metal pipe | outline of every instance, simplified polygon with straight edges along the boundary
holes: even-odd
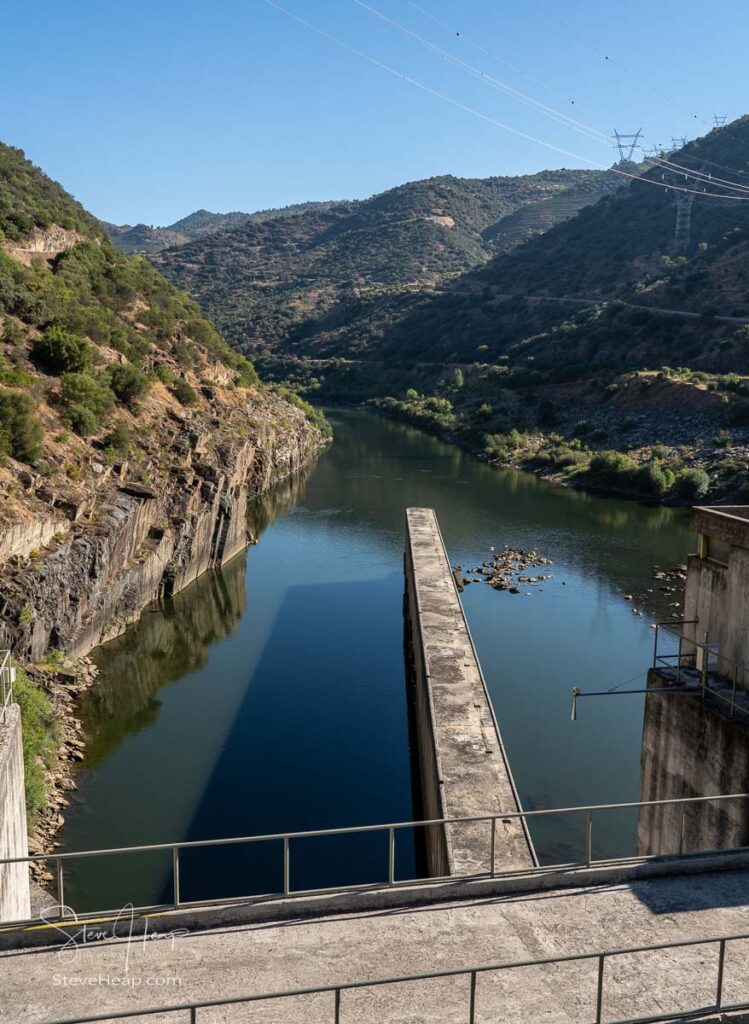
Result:
[[[103,1022],[159,1014],[174,1013],[190,1009],[221,1007],[277,999],[346,991],[475,974],[594,960],[600,962],[602,958],[646,953],[720,943],[749,940],[749,932],[723,936],[710,936],[694,939],[679,940],[647,946],[627,947],[529,960],[487,964],[416,974],[367,979],[330,985],[277,991],[176,1005],[132,1009],[82,1017],[60,1019],[47,1024],[99,1024]],[[620,1021],[615,1024],[644,1024],[652,1021],[672,1019],[676,1016],[682,1016],[691,1011],[679,1010],[657,1016]],[[749,1008],[749,1003],[720,1006],[725,1012]]]
[[[392,887],[395,882],[395,830],[392,826],[389,830],[389,865],[388,884]]]
[[[654,628],[654,638],[653,657],[652,668],[656,668],[658,658],[658,654],[659,628],[659,623],[655,623]]]
[[[722,998],[725,958],[726,940],[721,938],[719,945],[719,951],[718,972],[716,988],[716,1000],[715,1004],[716,1008],[721,1008],[722,1002]]]
[[[172,849],[173,873],[173,899],[175,908],[179,908],[180,904],[180,875],[179,852],[179,847],[175,846]]]
[[[603,995],[604,977],[605,954],[601,954],[598,959],[597,991],[596,1002],[596,1011],[595,1024],[601,1024],[602,1018]]]
[[[335,989],[334,1004],[335,1015],[334,1018],[335,1024],[340,1024],[341,1008],[341,991],[340,987]]]
[[[590,809],[587,816],[586,837],[586,865],[590,867],[592,860],[592,843],[593,821],[593,813]]]
[[[496,867],[496,827],[497,821],[496,817],[492,817],[491,832],[490,857],[491,857],[490,872],[491,877],[495,877]]]
[[[284,896],[290,896],[290,836],[286,835],[283,841],[283,874]]]
[[[93,850],[31,855],[26,857],[0,858],[0,865],[41,861],[74,860],[98,856],[166,851],[171,851],[175,846],[180,850],[218,846],[340,835],[351,835],[387,831],[391,829],[412,829],[420,827],[487,821],[491,821],[494,815],[480,815],[464,816],[332,829],[235,837],[218,839],[142,845],[128,847],[104,848]],[[502,819],[524,819],[552,815],[647,807],[741,799],[749,799],[749,792],[695,797],[669,798],[665,799],[539,809],[519,812],[508,812],[501,815]]]
[[[686,808],[682,806],[681,812],[680,827],[680,831],[678,852],[679,856],[683,854],[685,831],[685,816]]]
[[[63,918],[66,916],[65,911],[63,873],[63,862],[58,859],[56,872],[57,878],[57,885],[58,903],[60,910],[60,917]]]
[[[477,977],[476,971],[472,970],[470,974],[470,992],[469,1015],[469,1024],[475,1024],[476,985]]]

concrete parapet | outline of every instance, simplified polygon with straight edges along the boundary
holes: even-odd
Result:
[[[28,856],[23,757],[20,708],[14,704],[6,708],[4,721],[0,720],[0,859]],[[28,864],[0,865],[0,922],[27,919],[30,915],[30,889]]]
[[[435,513],[430,509],[407,509],[405,565],[407,633],[409,641],[424,809],[427,819],[509,814],[521,810],[499,731],[455,584]],[[463,875],[533,866],[535,861],[528,836],[519,819],[497,820],[494,845],[489,822],[451,825],[426,837],[430,875]]]

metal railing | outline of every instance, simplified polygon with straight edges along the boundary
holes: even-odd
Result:
[[[7,710],[8,706],[13,703],[13,687],[15,680],[16,669],[12,664],[10,650],[0,651],[0,723],[4,724],[6,720]]]
[[[158,1007],[133,1009],[89,1016],[59,1019],[46,1024],[99,1024],[106,1021],[125,1020],[166,1013],[184,1013],[189,1024],[198,1024],[198,1010],[256,1003],[273,1000],[332,994],[331,1019],[335,1024],[343,1024],[343,993],[376,987],[433,981],[448,978],[465,978],[468,983],[466,987],[464,1020],[469,1024],[475,1024],[477,1011],[480,1007],[479,975],[591,961],[596,965],[595,1001],[592,1007],[595,1024],[602,1024],[606,991],[606,965],[611,958],[708,945],[717,945],[718,953],[715,964],[715,1002],[706,1006],[680,1007],[659,1015],[615,1019],[606,1024],[649,1024],[688,1016],[695,1018],[720,1011],[724,1013],[749,1010],[749,1002],[726,1004],[723,1000],[727,943],[749,940],[749,933],[683,940],[645,946],[625,947],[596,952],[573,954],[529,960],[477,965],[468,967],[286,990],[214,1000],[199,1001]],[[361,1011],[358,1007],[349,1019],[361,1019]],[[451,1020],[457,1023],[461,1018],[452,1015]]]
[[[652,668],[675,668],[677,686],[688,680],[690,671],[698,674],[700,687],[703,699],[707,694],[730,706],[730,718],[738,711],[749,714],[749,706],[744,707],[737,699],[739,673],[746,679],[749,668],[719,653],[719,644],[711,643],[706,632],[704,642],[684,635],[683,627],[687,625],[696,625],[698,620],[673,619],[654,623],[655,634]],[[731,697],[721,693],[719,687],[711,683],[711,675],[715,678],[726,673],[718,673],[718,666],[732,666]],[[677,653],[665,654],[659,653],[659,641],[662,629],[679,639]],[[701,668],[696,667],[696,650],[703,651]],[[685,644],[694,650],[683,651]]]
[[[45,915],[46,924],[84,921],[88,917],[118,914],[117,908],[100,908],[78,915],[65,906],[64,865],[92,858],[121,855],[132,856],[160,851],[172,854],[172,898],[171,902],[131,907],[134,913],[152,913],[171,909],[196,908],[274,899],[369,891],[435,883],[529,876],[590,867],[637,864],[667,856],[701,856],[708,853],[745,852],[749,847],[739,846],[726,850],[702,850],[683,854],[686,809],[690,805],[749,800],[749,792],[700,797],[687,797],[613,804],[602,804],[428,820],[353,827],[110,848],[84,851],[37,854],[32,856],[0,859],[0,866],[22,863],[47,863],[55,866],[58,906]],[[250,894],[201,900],[182,899],[180,876],[182,851],[268,842],[281,843],[283,891]],[[291,881],[291,854],[293,841],[325,837],[371,834],[386,834],[388,838],[387,881],[342,885],[319,888],[293,888]],[[396,834],[401,831],[435,827],[452,828],[475,823],[487,823],[488,861],[485,871],[456,875],[396,878]],[[594,815],[598,812],[671,806],[682,805],[682,816],[678,849],[669,854],[598,858],[593,857]],[[545,865],[497,868],[497,844],[498,824],[518,819],[529,822],[551,816],[572,814],[585,816],[583,859]],[[38,918],[2,923],[0,930],[40,924]]]

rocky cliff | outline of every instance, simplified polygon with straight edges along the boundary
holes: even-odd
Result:
[[[76,658],[122,632],[152,599],[177,593],[210,567],[223,564],[245,546],[252,536],[246,515],[248,501],[305,464],[322,445],[321,435],[302,413],[275,394],[258,392],[252,418],[244,392],[228,392],[220,397],[214,388],[208,415],[171,409],[157,430],[146,430],[140,441],[141,461],[151,462],[147,484],[139,481],[144,474],[123,460],[109,465],[90,458],[84,483],[79,486],[51,485],[47,479],[9,460],[0,477],[4,508],[14,507],[16,520],[0,531],[2,586],[0,593],[0,648],[11,648],[22,661],[38,662],[53,648]]]

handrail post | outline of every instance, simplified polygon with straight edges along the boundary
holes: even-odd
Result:
[[[284,896],[289,896],[290,892],[290,845],[289,836],[285,835],[283,842],[283,858],[284,862],[283,867],[283,876]]]
[[[196,1024],[197,1018],[197,1009],[194,1005],[190,1009],[190,1024]]]
[[[593,821],[593,813],[590,809],[587,814],[586,841],[586,865],[590,868],[592,861],[592,843]]]
[[[605,954],[601,954],[598,959],[597,995],[596,998],[596,1011],[595,1024],[601,1024],[602,1018],[603,995],[604,977]]]
[[[736,664],[734,670],[731,702],[730,717],[734,718],[737,685],[738,669],[738,664]]]
[[[680,686],[681,678],[682,648],[683,648],[683,632],[680,632],[679,637],[678,651],[677,658],[677,669],[676,684]]]
[[[491,860],[490,871],[491,877],[495,877],[496,871],[496,828],[497,820],[496,816],[492,818],[491,825],[491,841],[490,852]],[[525,818],[523,817],[523,821],[525,824]]]
[[[708,672],[709,658],[708,633],[705,632],[704,646],[703,651],[703,656],[702,677],[701,681],[702,689],[702,700],[704,701],[708,686]]]
[[[657,658],[659,635],[659,623],[656,622],[654,626],[654,636],[653,659],[652,667],[654,670],[657,666]]]
[[[63,877],[63,862],[59,857],[56,862],[57,892],[59,909],[61,918],[65,918],[64,888]]]
[[[180,875],[179,852],[179,847],[173,845],[172,850],[173,878],[173,901],[175,909],[180,907]]]
[[[726,940],[721,938],[719,945],[719,951],[718,972],[716,988],[716,1000],[715,1004],[716,1008],[721,1008],[725,960],[725,954]]]
[[[469,1024],[475,1024],[476,985],[477,977],[477,973],[474,969],[470,974],[470,991],[469,1014]]]
[[[685,827],[686,806],[682,803],[681,808],[681,815],[680,826],[679,843],[678,854],[682,856],[684,849]]]
[[[395,883],[395,829],[390,826],[389,833],[389,865],[388,884],[391,888]]]
[[[334,1018],[335,1024],[340,1024],[341,993],[341,989],[337,988],[335,991],[335,1014]]]

